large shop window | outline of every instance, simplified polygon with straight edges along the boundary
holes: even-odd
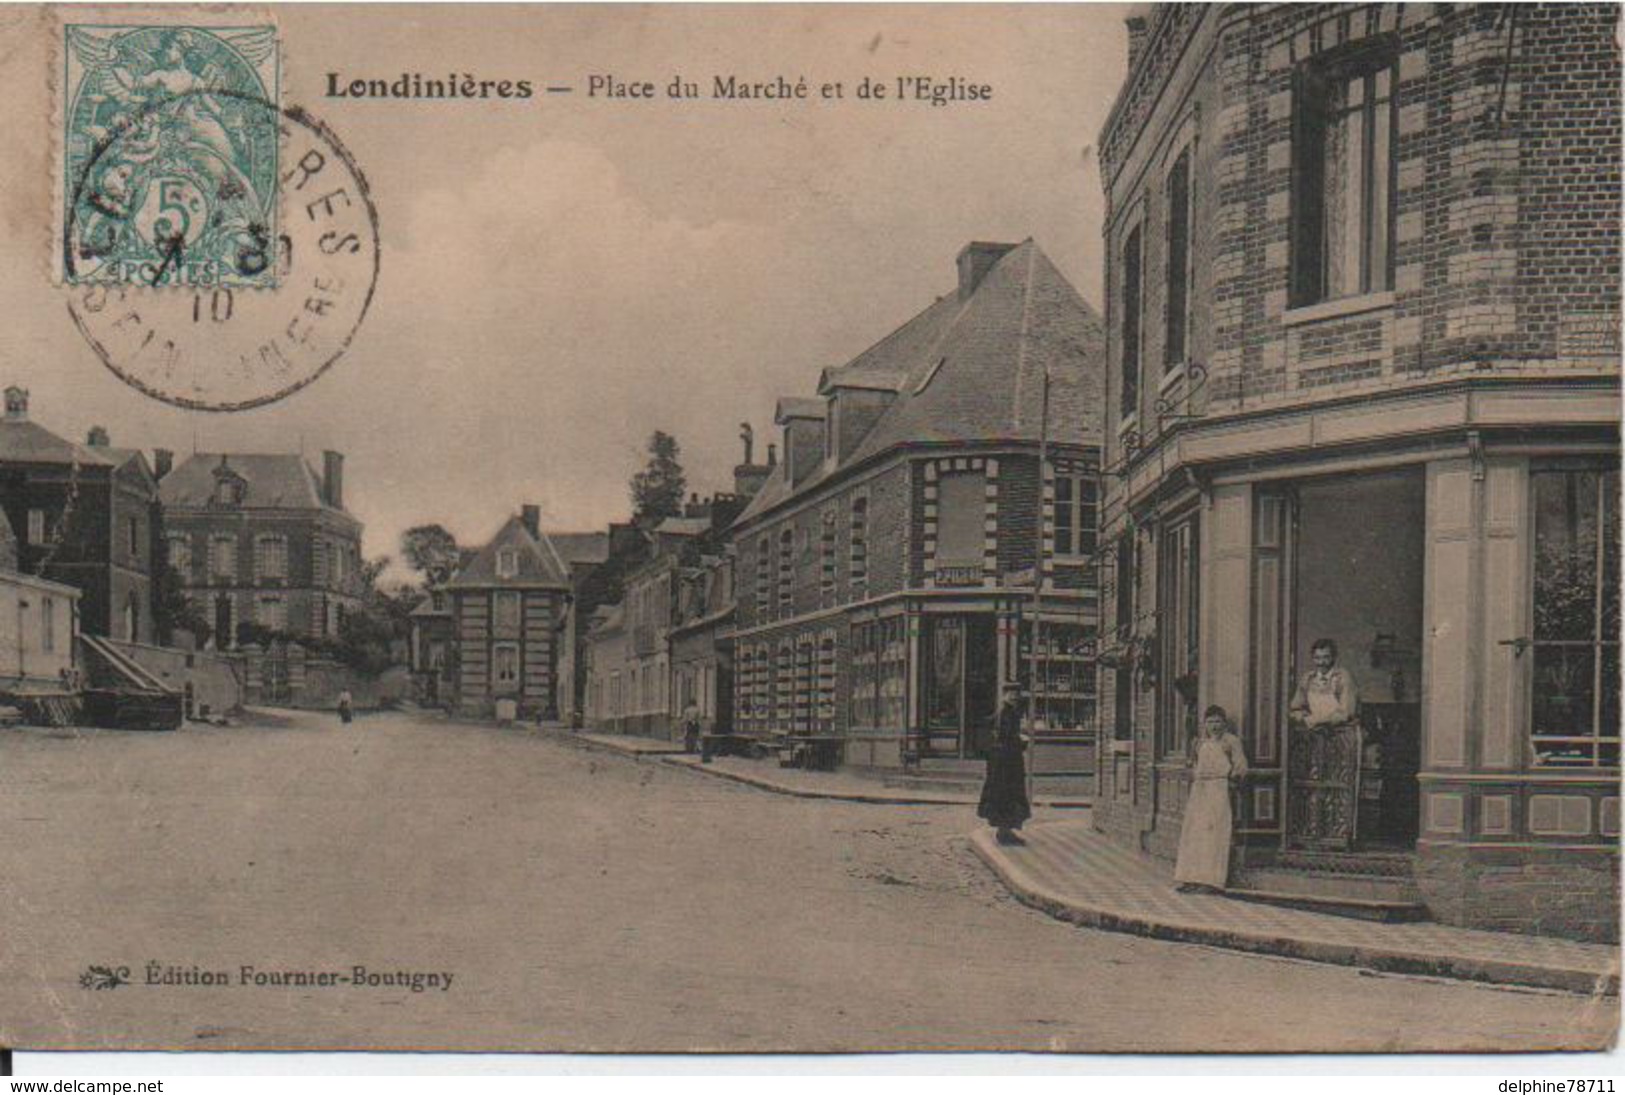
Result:
[[[1616,470],[1592,469],[1537,470],[1531,475],[1535,519],[1533,674],[1531,725],[1533,756],[1540,766],[1618,767],[1620,744],[1620,552],[1619,477]]]
[[[1134,533],[1128,532],[1119,536],[1116,543],[1114,584],[1115,602],[1115,646],[1118,651],[1118,659],[1114,672],[1114,740],[1131,741],[1134,736],[1133,660],[1127,642],[1134,635],[1135,589],[1136,584]]]
[[[1142,249],[1142,227],[1137,225],[1126,237],[1122,251],[1121,381],[1120,414],[1125,419],[1135,415],[1138,407],[1141,375]]]
[[[1297,72],[1294,105],[1292,303],[1296,306],[1389,289],[1392,285],[1392,248],[1395,96],[1397,43],[1386,37],[1354,51],[1308,62]]]
[[[1167,526],[1157,549],[1161,571],[1157,588],[1160,653],[1160,682],[1164,692],[1159,709],[1159,754],[1163,756],[1183,756],[1197,727],[1199,560],[1197,523],[1195,517]]]

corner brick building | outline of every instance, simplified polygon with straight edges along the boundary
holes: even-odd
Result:
[[[1100,757],[1096,826],[1158,856],[1174,854],[1188,780],[1184,759],[1200,710],[1217,702],[1233,713],[1253,768],[1238,797],[1249,870],[1235,885],[1337,902],[1354,892],[1449,923],[1596,939],[1617,938],[1619,809],[1619,434],[1621,123],[1618,9],[1608,5],[1167,5],[1130,20],[1130,71],[1098,143],[1105,189],[1109,360],[1105,470],[1103,723],[1113,741]],[[1288,704],[1316,639],[1333,639],[1362,696],[1357,731],[1308,732],[1290,724]]]
[[[824,370],[815,396],[783,398],[777,406],[783,455],[735,525],[734,728],[756,737],[797,734],[838,737],[845,763],[877,767],[978,757],[988,743],[1001,682],[1030,674],[1035,571],[1042,582],[1038,712],[1047,736],[1040,752],[1052,769],[1091,768],[1095,721],[1092,649],[1097,610],[1093,572],[1102,357],[1100,320],[1031,240],[1018,245],[971,243],[958,255],[958,286],[850,362]],[[1047,461],[1039,462],[1047,374],[1050,427]]]

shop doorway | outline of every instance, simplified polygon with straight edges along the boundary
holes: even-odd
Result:
[[[1309,851],[1404,850],[1415,845],[1419,814],[1420,704],[1425,517],[1425,474],[1420,468],[1315,479],[1260,489],[1257,496],[1254,549],[1255,631],[1253,750],[1260,767],[1279,771],[1282,840],[1286,848]]]
[[[987,615],[925,617],[922,670],[925,726],[924,757],[969,758],[983,757],[991,746],[994,720],[996,716],[998,659],[994,618]]]

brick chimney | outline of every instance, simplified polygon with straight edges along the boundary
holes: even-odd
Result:
[[[171,450],[163,449],[154,449],[154,468],[156,478],[161,480],[168,475],[173,468],[174,454]]]
[[[965,246],[956,258],[959,278],[958,297],[962,300],[969,298],[995,264],[1006,254],[1015,248],[1016,244],[974,241]]]
[[[540,505],[522,505],[521,512],[521,518],[522,522],[533,538],[540,539]]]
[[[323,453],[323,488],[325,499],[328,505],[336,509],[343,509],[343,472],[344,458],[341,453],[326,449]]]
[[[86,442],[88,446],[95,448],[107,448],[110,444],[110,436],[108,431],[104,426],[96,425],[91,427],[87,433]]]
[[[5,389],[4,393],[5,405],[5,419],[11,421],[28,421],[29,395],[28,390],[14,385]]]
[[[767,446],[767,467],[771,469],[777,466],[777,449],[776,444],[770,442]]]

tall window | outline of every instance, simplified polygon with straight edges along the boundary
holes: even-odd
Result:
[[[855,594],[866,589],[867,578],[868,496],[857,496],[851,502],[849,578]]]
[[[217,579],[235,581],[237,574],[237,544],[234,537],[214,537],[210,543],[210,572]]]
[[[56,602],[53,597],[47,595],[42,597],[41,608],[41,617],[42,633],[41,640],[42,650],[47,653],[55,651],[55,631]]]
[[[1300,305],[1389,289],[1392,285],[1392,197],[1395,167],[1394,149],[1396,52],[1391,39],[1331,59],[1307,62],[1297,73],[1294,108],[1293,304]]]
[[[513,644],[499,644],[494,649],[494,681],[500,687],[511,688],[517,685],[519,677],[519,659],[517,646]]]
[[[1531,475],[1535,522],[1534,612],[1532,673],[1531,735],[1535,762],[1543,766],[1618,767],[1620,752],[1620,555],[1619,474],[1612,469],[1570,469],[1536,471]]]
[[[38,509],[29,509],[27,519],[27,536],[29,544],[36,545],[44,543],[46,536],[46,523],[44,510]]]
[[[1068,469],[1058,469],[1055,481],[1055,552],[1057,556],[1092,556],[1096,549],[1098,513],[1098,490],[1095,478],[1091,475]]]
[[[497,576],[501,578],[512,578],[517,576],[519,571],[519,555],[516,549],[509,547],[504,547],[497,552],[496,559],[496,568]]]
[[[985,478],[981,471],[948,473],[941,476],[938,483],[937,541],[936,558],[940,566],[958,567],[973,566],[980,570],[984,552],[986,500]]]
[[[824,512],[822,519],[820,546],[821,592],[824,604],[830,604],[835,601],[836,587],[836,526],[837,514],[832,510]]]
[[[793,607],[794,529],[787,527],[780,533],[777,590],[777,605],[780,614],[788,614]]]
[[[1136,225],[1126,238],[1122,251],[1122,312],[1120,324],[1121,344],[1121,375],[1120,414],[1125,419],[1137,414],[1141,378],[1142,242],[1141,225]]]
[[[1159,682],[1164,694],[1159,709],[1159,755],[1182,756],[1197,727],[1197,686],[1199,635],[1199,558],[1196,517],[1167,527],[1158,544],[1158,558],[1161,570],[1156,592],[1159,606],[1158,639],[1161,644]]]
[[[1187,332],[1192,271],[1191,254],[1192,218],[1191,150],[1188,146],[1180,153],[1168,175],[1166,193],[1167,258],[1165,363],[1173,367],[1184,362],[1187,355]]]
[[[757,542],[756,579],[756,606],[758,618],[767,618],[771,605],[771,579],[770,540],[766,533],[759,535]]]
[[[191,545],[190,538],[183,534],[170,535],[167,541],[167,558],[169,567],[183,579],[190,579],[192,564]]]
[[[521,594],[515,591],[498,591],[495,595],[495,607],[494,612],[495,626],[499,629],[510,632],[518,631],[520,625],[521,605]]]
[[[128,554],[133,558],[140,558],[140,524],[138,518],[134,516],[129,516],[126,522],[127,544]]]
[[[287,579],[287,540],[281,536],[262,536],[256,540],[256,563],[258,574],[261,579]]]

